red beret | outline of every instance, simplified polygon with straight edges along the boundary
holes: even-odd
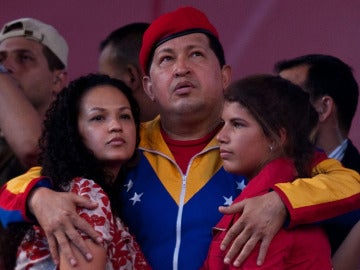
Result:
[[[153,21],[144,34],[141,48],[139,58],[141,66],[146,74],[147,73],[149,65],[150,58],[157,47],[163,43],[171,39],[184,35],[194,33],[203,33],[212,35],[218,39],[219,39],[218,33],[214,26],[210,22],[204,13],[199,10],[192,7],[181,7],[174,11],[162,15]]]

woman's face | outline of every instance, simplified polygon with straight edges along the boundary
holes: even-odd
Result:
[[[122,164],[131,158],[134,152],[136,144],[136,127],[129,102],[125,95],[113,86],[107,85],[92,87],[82,98],[80,104],[78,120],[78,126],[80,135],[83,139],[85,145],[93,152],[97,159],[104,163],[105,168],[110,169],[116,175]]]
[[[220,132],[218,133],[217,138],[220,144],[220,154],[223,161],[223,165],[225,170],[232,173],[245,175],[249,180],[257,174],[261,169],[272,157],[270,146],[271,146],[271,142],[265,135],[260,125],[245,107],[241,106],[238,102],[225,102],[222,115],[224,125]]]

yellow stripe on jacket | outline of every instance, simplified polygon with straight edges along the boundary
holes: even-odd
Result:
[[[360,177],[357,172],[343,167],[340,162],[334,159],[326,159],[313,168],[313,178],[308,178],[296,179],[294,182],[277,184],[274,188],[285,203],[290,216],[290,226],[328,219],[360,208]]]
[[[6,186],[7,190],[15,195],[22,193],[26,190],[28,186],[32,181],[34,179],[40,177],[42,168],[40,166],[36,166],[29,169],[26,173],[19,176],[15,178],[8,182]]]
[[[143,124],[140,134],[141,138],[140,147],[160,180],[173,199],[179,204],[182,181],[182,174],[179,168],[175,164],[175,160],[172,154],[161,135],[160,128],[160,121],[158,116],[155,120]],[[191,162],[191,166],[186,175],[186,186],[185,203],[193,197],[212,177],[222,166],[222,162],[219,153],[217,140],[214,137],[201,153],[210,152],[205,155],[201,154]]]

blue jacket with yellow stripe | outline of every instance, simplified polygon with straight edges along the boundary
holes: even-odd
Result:
[[[245,184],[243,177],[230,174],[224,171],[219,153],[219,148],[215,138],[199,153],[192,158],[184,175],[176,163],[174,158],[161,135],[159,118],[144,124],[147,126],[142,129],[139,151],[140,159],[138,166],[129,174],[120,191],[121,205],[121,216],[135,236],[151,266],[155,269],[199,269],[206,257],[211,239],[211,231],[222,216],[218,210],[219,205],[229,205],[238,195]]]

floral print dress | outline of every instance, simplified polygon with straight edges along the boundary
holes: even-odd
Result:
[[[99,205],[95,210],[78,209],[78,213],[92,225],[96,231],[100,233],[104,239],[103,244],[107,252],[107,261],[105,269],[110,270],[114,269],[118,270],[143,269],[150,269],[138,245],[126,227],[119,218],[114,216],[111,210],[109,199],[101,187],[92,180],[81,178],[75,178],[70,185],[70,191],[79,195],[87,197],[99,203]],[[32,269],[58,269],[52,260],[50,253],[48,243],[44,231],[38,226],[33,225],[34,231],[26,235],[23,240],[18,249],[16,270],[21,269],[31,270]],[[87,236],[83,235],[84,239]]]

